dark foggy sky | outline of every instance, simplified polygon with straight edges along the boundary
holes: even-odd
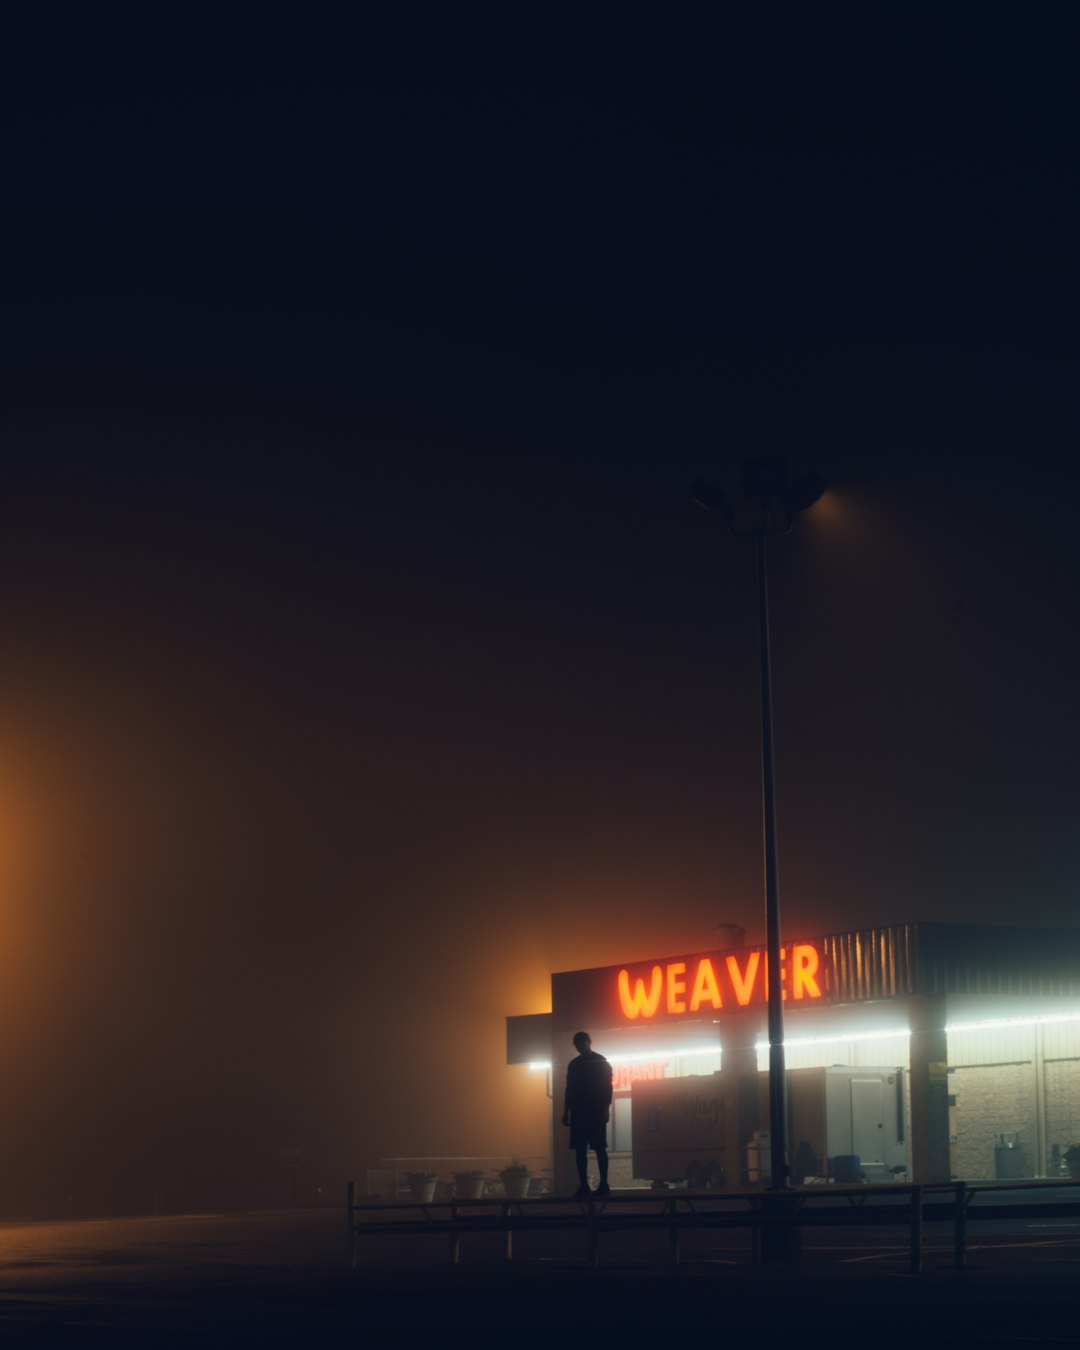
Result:
[[[549,971],[708,947],[723,920],[762,932],[753,557],[690,503],[686,485],[702,472],[733,488],[744,456],[778,452],[838,486],[775,550],[772,593],[782,900],[789,933],[916,919],[1073,923],[1077,724],[1076,84],[1064,11],[886,6],[762,7],[755,20],[556,18],[524,7],[504,30],[487,22],[297,30],[27,34],[6,81],[0,632],[0,1066],[6,1086],[0,1137],[21,1166],[3,1203],[10,1213],[140,1208],[159,1189],[177,1206],[288,1197],[276,1150],[296,1138],[310,1147],[304,1182],[334,1190],[381,1154],[520,1154],[546,1146],[544,1086],[503,1065],[503,1016],[545,1008]]]

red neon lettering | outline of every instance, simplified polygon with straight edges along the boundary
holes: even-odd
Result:
[[[706,957],[699,961],[689,1003],[690,1012],[697,1012],[705,1001],[715,1009],[722,1009],[722,997],[711,960]]]
[[[760,952],[754,951],[748,953],[745,974],[740,971],[737,958],[730,954],[726,959],[726,964],[739,1006],[746,1007],[751,999],[760,963]]]
[[[636,1018],[640,1015],[647,1018],[653,1016],[657,1010],[664,985],[663,973],[660,965],[652,967],[649,987],[646,992],[645,982],[639,978],[635,979],[633,990],[631,990],[629,973],[624,969],[619,972],[618,981],[618,989],[621,1008],[624,1016],[630,1019]]]
[[[645,1080],[652,1081],[665,1078],[666,1066],[665,1061],[652,1061],[647,1063],[619,1064],[613,1066],[613,1087],[616,1092],[624,1092],[630,1090],[633,1084]]]
[[[686,982],[684,978],[686,967],[685,963],[672,963],[667,966],[667,1010],[669,1014],[677,1014],[686,1012],[685,996],[686,992]]]
[[[819,956],[817,951],[811,944],[795,944],[792,953],[792,990],[794,999],[799,1000],[805,996],[814,999],[821,998],[821,989],[815,977],[819,967]]]
[[[704,1009],[720,1010],[724,1007],[725,983],[729,1000],[733,996],[740,1008],[769,996],[769,970],[761,949],[725,955],[724,962],[725,981],[721,982],[720,969],[708,955],[695,958],[692,979],[688,977],[688,960],[653,965],[646,977],[632,976],[627,969],[619,970],[617,979],[619,1003],[623,1016],[630,1020],[652,1018],[662,1010],[669,1016],[694,1014]],[[780,949],[780,981],[783,1000],[817,1000],[823,998],[823,983],[820,977],[821,954],[813,943],[799,943]]]

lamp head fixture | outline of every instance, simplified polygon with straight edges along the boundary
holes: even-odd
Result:
[[[815,503],[829,487],[827,480],[812,470],[792,480],[787,462],[780,457],[765,456],[749,459],[744,463],[742,475],[743,497],[759,504],[761,514],[759,523],[749,528],[735,528],[731,505],[722,489],[706,479],[698,478],[690,487],[690,495],[700,506],[721,517],[727,527],[735,534],[773,533],[769,528],[771,508],[777,503],[783,508],[786,524],[775,532],[786,533],[791,527],[795,516]]]
[[[813,505],[827,490],[829,485],[826,479],[814,471],[810,471],[791,482],[780,496],[790,516],[792,516]]]
[[[775,499],[783,500],[783,495],[789,486],[790,473],[787,462],[781,458],[772,456],[751,458],[744,463],[742,477],[743,494],[746,499],[759,501],[766,508]]]

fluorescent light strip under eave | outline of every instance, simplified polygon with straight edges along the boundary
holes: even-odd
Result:
[[[841,1033],[827,1036],[786,1038],[783,1043],[785,1048],[842,1043],[872,1041],[890,1039],[910,1039],[910,1028],[894,1028],[879,1031],[859,1033]],[[766,1052],[769,1048],[769,1042],[765,1040],[758,1040],[754,1047],[757,1052]]]
[[[947,1034],[980,1030],[1080,1022],[1080,1013],[1071,1013],[1017,1018],[992,1018],[963,1023],[947,1024],[944,1029]],[[791,1038],[784,1041],[785,1047],[789,1047],[895,1038],[910,1038],[910,1028],[897,1028],[876,1032],[841,1034],[824,1037]],[[754,1047],[759,1051],[767,1051],[769,1046],[768,1040],[759,1040]]]
[[[954,1033],[1001,1028],[1075,1023],[1080,1021],[1080,1012],[1020,1018],[995,1018],[945,1025],[945,1033]],[[835,1034],[830,1036],[789,1038],[784,1041],[785,1047],[792,1047],[897,1038],[910,1038],[910,1028],[894,1028],[880,1031]],[[722,1052],[722,1046],[716,1046],[693,1049],[661,1049],[654,1052],[638,1052],[633,1055],[609,1056],[610,1062],[635,1064],[663,1058],[684,1058]],[[527,1068],[538,1071],[548,1070],[552,1067],[550,1062],[530,1062]],[[769,1042],[759,1039],[754,1048],[759,1051],[768,1051]]]
[[[1016,1027],[1073,1023],[1080,1022],[1080,1012],[1064,1014],[1050,1014],[1042,1016],[1019,1018],[992,1018],[963,1023],[950,1024],[945,1027],[946,1032],[961,1032],[1008,1027]]]

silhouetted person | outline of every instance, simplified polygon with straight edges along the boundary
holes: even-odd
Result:
[[[589,1197],[587,1154],[589,1147],[595,1151],[599,1172],[598,1196],[609,1196],[606,1126],[609,1119],[613,1092],[612,1071],[609,1061],[591,1049],[591,1037],[582,1030],[572,1039],[579,1056],[568,1065],[562,1124],[570,1126],[570,1148],[575,1151],[579,1183],[575,1198]]]

